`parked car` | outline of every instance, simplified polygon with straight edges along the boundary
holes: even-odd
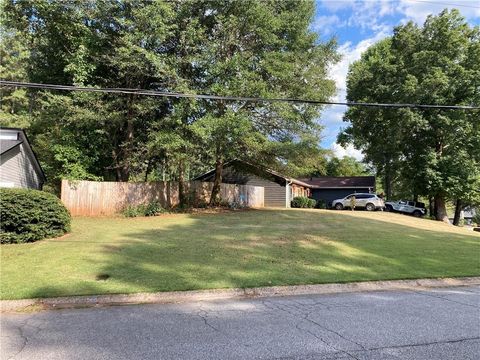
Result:
[[[412,215],[418,217],[425,216],[426,212],[425,204],[420,202],[401,200],[397,201],[389,201],[385,203],[385,211],[397,212]]]
[[[332,201],[332,207],[337,210],[341,210],[345,208],[351,208],[351,200],[354,195],[355,199],[355,208],[364,208],[368,211],[373,211],[377,209],[383,209],[385,205],[383,199],[375,194],[371,193],[354,193],[356,194],[351,194],[341,199],[337,199]]]

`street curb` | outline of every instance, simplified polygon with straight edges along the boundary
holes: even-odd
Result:
[[[160,304],[190,302],[215,300],[289,296],[298,295],[335,294],[356,292],[402,290],[417,290],[433,288],[480,285],[480,277],[465,277],[461,278],[446,278],[403,280],[375,281],[306,285],[280,286],[249,288],[220,289],[192,291],[183,291],[148,293],[99,295],[94,295],[14,300],[0,300],[0,312],[22,312],[57,309],[123,305],[136,304]]]

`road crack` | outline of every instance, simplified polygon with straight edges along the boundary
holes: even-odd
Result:
[[[426,296],[439,299],[466,306],[472,307],[478,309],[480,309],[480,306],[478,306],[462,302],[450,299],[440,296],[434,295],[430,293],[421,292],[417,291],[412,291],[412,292],[417,294]]]

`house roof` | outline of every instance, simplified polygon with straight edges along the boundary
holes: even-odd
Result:
[[[242,164],[268,174],[275,178],[283,180],[287,182],[307,187],[309,187],[308,184],[296,179],[288,177],[273,170],[257,165],[250,163],[244,160],[235,159],[229,161],[224,164],[224,166],[231,166],[237,164]],[[215,174],[215,168],[209,171],[194,178],[194,180],[203,180],[209,178]]]
[[[0,139],[0,155],[4,155],[3,154],[19,145],[24,141],[20,140],[6,140]]]
[[[8,151],[25,142],[26,147],[31,153],[34,159],[34,163],[39,171],[42,178],[46,182],[46,176],[36,154],[31,147],[30,142],[24,130],[20,128],[0,127],[0,131],[2,130],[6,130],[9,132],[17,132],[17,140],[9,139],[0,139],[0,155],[2,155]]]
[[[340,177],[334,177],[327,176],[323,177],[315,177],[300,179],[302,181],[308,184],[312,188],[373,188],[375,185],[375,176],[362,176]]]
[[[236,163],[241,163],[262,171],[276,178],[282,179],[289,183],[291,183],[309,188],[373,188],[375,185],[375,176],[343,177],[320,177],[300,179],[291,178],[275,171],[261,166],[252,164],[243,160],[235,159],[225,163],[224,166],[234,165]],[[203,180],[215,175],[215,169],[214,169],[201,175],[197,176],[194,180]]]

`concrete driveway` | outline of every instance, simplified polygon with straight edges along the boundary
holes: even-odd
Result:
[[[143,305],[49,311],[31,314],[1,314],[1,359],[244,359],[447,359],[480,360],[480,287],[458,287],[421,291],[373,292],[330,295],[316,295],[246,300],[229,300],[163,305]]]

